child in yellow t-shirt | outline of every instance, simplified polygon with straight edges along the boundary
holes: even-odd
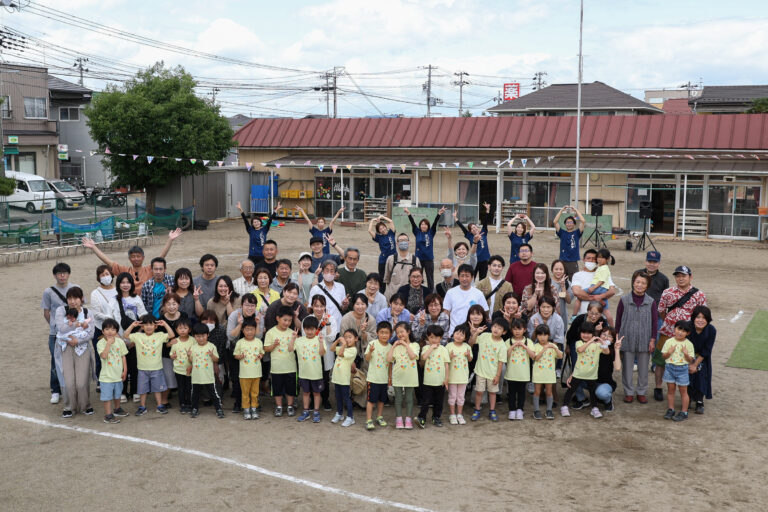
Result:
[[[470,326],[465,323],[457,326],[453,333],[453,342],[446,346],[449,354],[450,362],[448,381],[448,401],[450,413],[448,422],[452,425],[465,425],[466,422],[462,414],[466,390],[469,380],[469,363],[473,360],[472,350],[466,342],[470,337]]]
[[[168,411],[162,400],[162,392],[167,390],[162,363],[162,348],[169,338],[168,333],[174,333],[173,329],[163,320],[157,321],[150,313],[142,316],[140,320],[134,321],[124,332],[124,336],[130,340],[130,346],[135,345],[138,371],[137,390],[140,396],[140,406],[134,415],[141,416],[147,414],[146,402],[148,393],[153,393],[157,404],[157,412],[166,415]],[[133,328],[142,327],[143,333],[132,333]],[[166,332],[156,332],[157,325],[165,328]]]
[[[691,331],[690,323],[686,321],[678,321],[674,327],[675,331],[674,338],[667,340],[664,345],[662,355],[666,361],[663,379],[667,384],[668,390],[667,396],[668,402],[668,409],[664,416],[665,419],[671,419],[678,422],[688,419],[688,412],[689,399],[687,388],[690,382],[688,369],[690,364],[695,358],[695,350],[693,344],[687,338]],[[679,389],[682,403],[680,412],[675,415],[674,404],[675,388]]]
[[[422,348],[420,361],[424,368],[424,373],[420,396],[420,411],[416,419],[417,425],[423,429],[426,425],[426,417],[431,405],[432,407],[432,422],[435,427],[443,427],[441,419],[445,389],[448,385],[450,357],[447,349],[440,344],[445,330],[440,325],[432,324],[426,330],[427,344]]]
[[[500,383],[503,364],[506,360],[506,351],[503,337],[507,334],[509,323],[502,317],[498,317],[492,321],[491,333],[474,333],[470,339],[470,345],[477,344],[479,348],[477,359],[474,370],[475,374],[475,405],[471,420],[475,421],[479,420],[481,413],[481,402],[483,393],[487,390],[489,406],[489,418],[493,421],[499,421],[495,410],[497,395],[500,390]]]
[[[258,326],[254,317],[244,319],[241,330],[243,337],[237,342],[232,356],[239,361],[239,379],[244,420],[259,419],[258,406],[259,387],[262,374],[262,366],[261,361],[265,353],[261,340],[256,337]]]
[[[392,374],[391,379],[395,394],[396,429],[413,429],[413,424],[412,416],[413,412],[414,390],[418,385],[418,376],[417,361],[420,349],[419,344],[413,341],[411,327],[408,322],[398,322],[395,326],[396,341],[392,344],[387,355],[387,362],[392,365]],[[405,421],[403,421],[403,400],[405,400],[406,408],[406,414]]]
[[[337,404],[337,412],[331,421],[337,424],[343,417],[344,406],[346,405],[347,415],[341,425],[343,427],[349,427],[355,423],[353,416],[353,402],[352,404],[350,385],[351,381],[352,365],[357,355],[356,345],[358,338],[357,330],[352,329],[348,329],[336,340],[332,344],[330,348],[336,352],[336,359],[332,373],[331,381],[334,385]]]
[[[584,322],[579,330],[581,339],[576,342],[575,347],[578,355],[573,373],[568,383],[568,388],[563,399],[563,405],[561,409],[561,416],[569,418],[570,414],[568,405],[579,386],[583,383],[587,387],[590,397],[591,414],[593,418],[598,419],[602,417],[597,405],[597,397],[596,392],[600,354],[610,354],[609,346],[603,346],[601,339],[595,335],[595,326],[590,322]],[[603,330],[613,330],[609,327]]]
[[[302,324],[306,335],[298,338],[298,332],[295,332],[289,345],[289,351],[295,351],[298,361],[298,371],[299,383],[302,391],[303,411],[296,421],[303,422],[309,419],[311,410],[313,424],[322,421],[319,410],[322,400],[321,394],[324,390],[323,373],[323,359],[326,352],[323,334],[319,333],[320,323],[317,317],[310,315],[303,320]],[[314,401],[314,408],[310,410],[310,404],[312,397]]]
[[[279,306],[276,316],[277,324],[266,333],[264,341],[264,350],[271,355],[270,372],[270,380],[272,388],[272,394],[275,400],[276,406],[274,413],[275,417],[283,417],[283,396],[286,396],[288,416],[292,417],[295,413],[294,402],[296,395],[296,380],[297,364],[294,352],[288,349],[294,332],[289,328],[293,320],[293,310],[288,306]]]
[[[534,415],[534,419],[539,420],[543,418],[539,406],[540,396],[543,386],[546,396],[546,417],[549,421],[554,419],[554,415],[552,411],[553,401],[553,387],[557,380],[555,371],[556,363],[556,359],[562,359],[563,355],[557,344],[553,343],[550,337],[551,335],[549,327],[545,324],[539,324],[534,331],[534,337],[536,341],[533,347],[534,355],[533,372],[534,394],[533,399]]]
[[[97,344],[97,352],[102,362],[99,378],[101,400],[104,404],[105,412],[104,423],[119,423],[117,416],[123,417],[128,415],[120,406],[120,397],[122,393],[123,384],[127,371],[126,355],[128,351],[123,340],[117,336],[119,329],[119,325],[115,320],[108,318],[103,322],[102,329],[103,336],[99,340]]]
[[[191,323],[187,317],[181,317],[176,323],[176,329],[177,337],[168,342],[171,348],[169,356],[173,363],[173,370],[177,382],[180,406],[180,413],[186,414],[191,412],[191,390],[192,388],[191,379],[187,372],[191,367],[188,355],[188,351],[196,341],[190,336],[191,330]]]
[[[191,364],[188,370],[191,380],[192,387],[191,396],[191,418],[196,418],[199,414],[198,406],[201,393],[204,389],[213,402],[218,418],[224,418],[221,397],[216,387],[215,375],[218,371],[219,355],[216,346],[208,341],[209,329],[204,323],[198,323],[193,327],[192,332],[196,342],[188,350],[188,357]]]
[[[368,363],[367,384],[366,415],[366,430],[375,430],[375,425],[372,419],[374,404],[377,408],[376,424],[385,428],[387,424],[383,417],[383,410],[387,397],[389,378],[389,365],[387,358],[390,346],[388,342],[392,335],[392,328],[389,322],[384,321],[377,324],[377,340],[371,340],[368,344],[364,357]]]
[[[530,382],[531,370],[531,358],[535,356],[533,348],[534,342],[525,336],[527,327],[525,321],[519,318],[513,318],[511,325],[512,336],[507,343],[507,366],[505,376],[508,386],[509,420],[524,420],[523,410],[526,397],[526,384]]]

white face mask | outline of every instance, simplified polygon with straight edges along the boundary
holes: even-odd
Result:
[[[335,275],[336,274],[332,274],[328,273],[330,274],[323,274],[323,279],[324,277],[325,282],[330,282],[334,281]]]
[[[215,327],[215,324],[213,323],[207,323],[205,324],[208,328],[210,333]]]
[[[440,273],[443,278],[447,278],[451,276],[452,274],[452,270],[450,269],[441,269]]]
[[[597,267],[597,263],[595,262],[585,262],[585,267],[588,271],[592,271]]]
[[[112,283],[113,279],[111,275],[105,275],[100,278],[100,283],[105,286],[109,286]]]

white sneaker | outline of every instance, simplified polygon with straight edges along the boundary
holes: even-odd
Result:
[[[591,416],[596,419],[602,418],[603,416],[602,414],[597,407],[594,407],[591,411]]]
[[[466,425],[466,421],[463,416],[464,415],[457,415],[457,421],[459,425]]]
[[[533,394],[535,390],[535,386],[533,382],[528,382],[526,386],[527,391],[529,394]]]
[[[50,403],[53,404],[58,404],[60,401],[60,394],[58,393],[52,393],[51,396]]]
[[[560,410],[562,418],[563,417],[570,417],[570,412],[568,406],[564,406],[566,405],[562,406]]]
[[[524,415],[523,410],[519,409],[516,412],[516,419],[518,420],[522,420],[524,419]]]
[[[559,379],[560,379],[562,375],[562,371],[560,369],[556,369],[556,378]]]
[[[138,394],[134,394],[133,397],[133,403],[138,403],[140,400],[140,395]]]
[[[450,416],[449,414],[449,424],[454,425],[458,425],[458,422],[457,417],[455,414],[451,414]]]
[[[514,411],[509,411],[508,418],[510,420],[516,420],[516,412]]]
[[[333,417],[331,421],[333,423],[338,423],[343,417],[341,414],[337,413],[333,416]]]
[[[351,417],[346,417],[346,418],[341,425],[343,427],[348,427],[354,424],[355,424],[355,420]]]
[[[121,403],[125,403],[127,402],[127,398],[125,394],[122,394],[120,398]]]

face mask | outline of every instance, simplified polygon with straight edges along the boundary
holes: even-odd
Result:
[[[100,279],[100,283],[105,286],[109,286],[112,282],[113,279],[111,275],[105,275],[107,276],[102,276]]]
[[[334,281],[335,275],[336,274],[323,274],[323,279],[324,277],[325,282],[330,282]]]
[[[596,262],[585,262],[585,268],[589,271],[590,271],[594,270],[597,266]]]
[[[440,273],[443,278],[447,278],[451,276],[452,274],[452,270],[450,269],[441,269]]]
[[[208,327],[209,331],[209,332],[213,330],[215,326],[215,324],[211,323],[206,323],[205,325]]]
[[[409,247],[409,243],[406,241],[402,242],[398,242],[398,248],[401,250],[407,250]]]

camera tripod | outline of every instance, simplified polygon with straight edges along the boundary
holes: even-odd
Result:
[[[648,233],[648,223],[650,219],[646,218],[643,221],[643,233],[639,238],[635,247],[634,252],[645,251],[647,247],[646,243],[650,244],[654,251],[657,250],[651,238]]]
[[[595,216],[595,229],[589,236],[582,244],[582,247],[585,247],[590,242],[598,249],[602,248],[607,246],[604,235],[599,230],[600,225],[599,216]]]

